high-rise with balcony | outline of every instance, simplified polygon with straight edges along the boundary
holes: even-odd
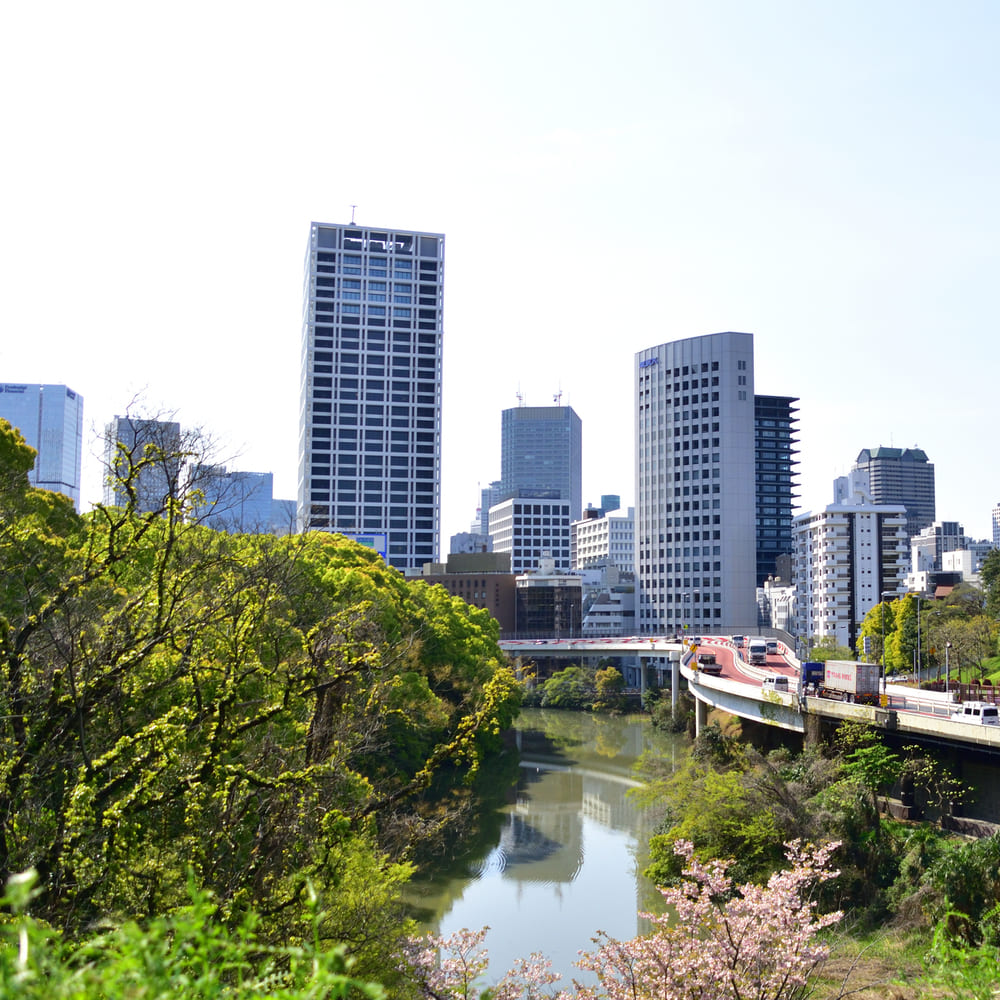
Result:
[[[34,467],[29,474],[29,481],[33,486],[61,493],[71,498],[79,509],[82,456],[83,397],[63,384],[40,384],[2,383],[0,387],[0,416],[19,430],[26,443],[37,451]]]
[[[303,319],[298,502],[299,519],[302,529],[338,532],[375,548],[397,569],[414,572],[438,557],[440,530],[441,392],[444,238],[442,234],[312,222],[306,257]]]

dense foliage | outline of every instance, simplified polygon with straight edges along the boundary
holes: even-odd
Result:
[[[884,662],[888,672],[908,673],[920,665],[922,678],[943,676],[948,649],[947,665],[953,677],[975,680],[982,675],[986,662],[997,655],[1000,636],[996,613],[991,610],[1000,600],[1000,554],[994,549],[984,562],[983,573],[984,591],[969,584],[960,584],[945,597],[937,599],[918,598],[914,593],[874,605],[862,622],[857,643],[857,653],[862,656],[865,637],[870,641],[870,662],[882,662],[884,637]]]
[[[409,844],[442,831],[448,810],[422,806],[420,794],[442,771],[473,772],[517,710],[518,686],[502,663],[494,619],[438,588],[404,578],[373,553],[336,535],[228,535],[194,524],[200,496],[171,486],[156,509],[141,513],[131,503],[147,470],[174,466],[192,455],[167,455],[153,446],[118,455],[114,472],[128,504],[78,516],[67,498],[30,488],[26,477],[34,456],[15,430],[0,420],[0,827],[0,881],[32,867],[43,886],[32,911],[69,933],[109,918],[152,918],[188,905],[188,871],[198,887],[212,892],[220,919],[234,924],[253,908],[275,938],[294,941],[310,883],[320,886],[328,902],[320,934],[345,944],[367,969],[381,968],[401,924],[396,902]]]

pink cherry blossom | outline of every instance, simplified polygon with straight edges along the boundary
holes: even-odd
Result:
[[[686,862],[682,884],[661,890],[667,908],[665,914],[641,914],[653,924],[653,931],[622,943],[598,931],[595,950],[583,954],[577,966],[596,974],[598,987],[574,985],[572,991],[553,989],[560,977],[552,973],[549,962],[536,954],[520,961],[489,990],[493,1000],[792,1000],[802,995],[810,976],[828,955],[828,947],[816,938],[820,931],[842,919],[840,912],[820,915],[810,894],[815,885],[838,874],[828,864],[837,843],[816,847],[795,841],[786,846],[790,867],[774,874],[764,886],[748,884],[733,889],[726,861],[699,862],[690,842],[679,842],[674,849]],[[430,937],[410,940],[403,963],[427,1000],[473,1000],[480,995],[489,958],[482,944],[488,927],[478,932],[462,931],[445,939]]]

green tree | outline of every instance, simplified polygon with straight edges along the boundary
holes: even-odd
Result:
[[[99,508],[81,519],[67,499],[27,486],[32,453],[8,425],[0,428],[0,674],[0,878],[35,866],[45,887],[35,906],[47,919],[73,933],[101,914],[145,917],[187,905],[186,870],[215,895],[222,919],[235,922],[250,907],[265,916],[268,933],[289,940],[312,881],[331,894],[322,936],[346,942],[361,968],[384,969],[403,921],[398,893],[409,872],[405,852],[414,839],[443,835],[450,817],[422,797],[432,783],[473,774],[517,709],[519,687],[503,663],[494,620],[435,587],[405,579],[374,554],[338,536],[318,533],[289,537],[227,535],[204,528],[191,519],[201,503],[196,489],[166,494],[157,510],[136,510],[141,469],[191,460],[192,454],[118,450],[114,472],[127,506]]]
[[[595,695],[593,707],[595,711],[612,712],[620,712],[625,708],[626,702],[624,676],[613,666],[608,666],[598,670],[595,675]]]
[[[980,571],[980,577],[985,593],[985,609],[988,616],[993,620],[1000,620],[1000,549],[995,548],[990,550],[983,562]]]
[[[579,666],[573,665],[555,673],[544,682],[541,707],[578,710],[587,710],[593,706],[596,694],[593,671],[589,671]]]
[[[869,610],[862,622],[856,643],[856,651],[858,656],[870,662],[883,663],[887,671],[901,668],[890,657],[892,646],[892,639],[895,628],[896,601],[883,601]],[[864,638],[870,638],[871,652],[866,658],[864,652]],[[883,652],[883,635],[885,640],[885,649]],[[902,663],[902,668],[906,669],[906,664]]]
[[[810,661],[823,662],[830,660],[850,660],[854,658],[854,654],[850,647],[838,645],[835,638],[831,636],[823,636],[813,641],[809,651],[809,657]]]

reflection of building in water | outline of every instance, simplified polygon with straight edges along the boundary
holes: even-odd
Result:
[[[608,829],[633,834],[637,809],[625,796],[632,783],[582,768],[560,769],[526,763],[526,770],[523,774],[517,800],[497,847],[483,863],[482,870],[501,871],[505,877],[527,882],[573,882],[582,866],[586,847],[584,840],[584,819],[591,820]]]

